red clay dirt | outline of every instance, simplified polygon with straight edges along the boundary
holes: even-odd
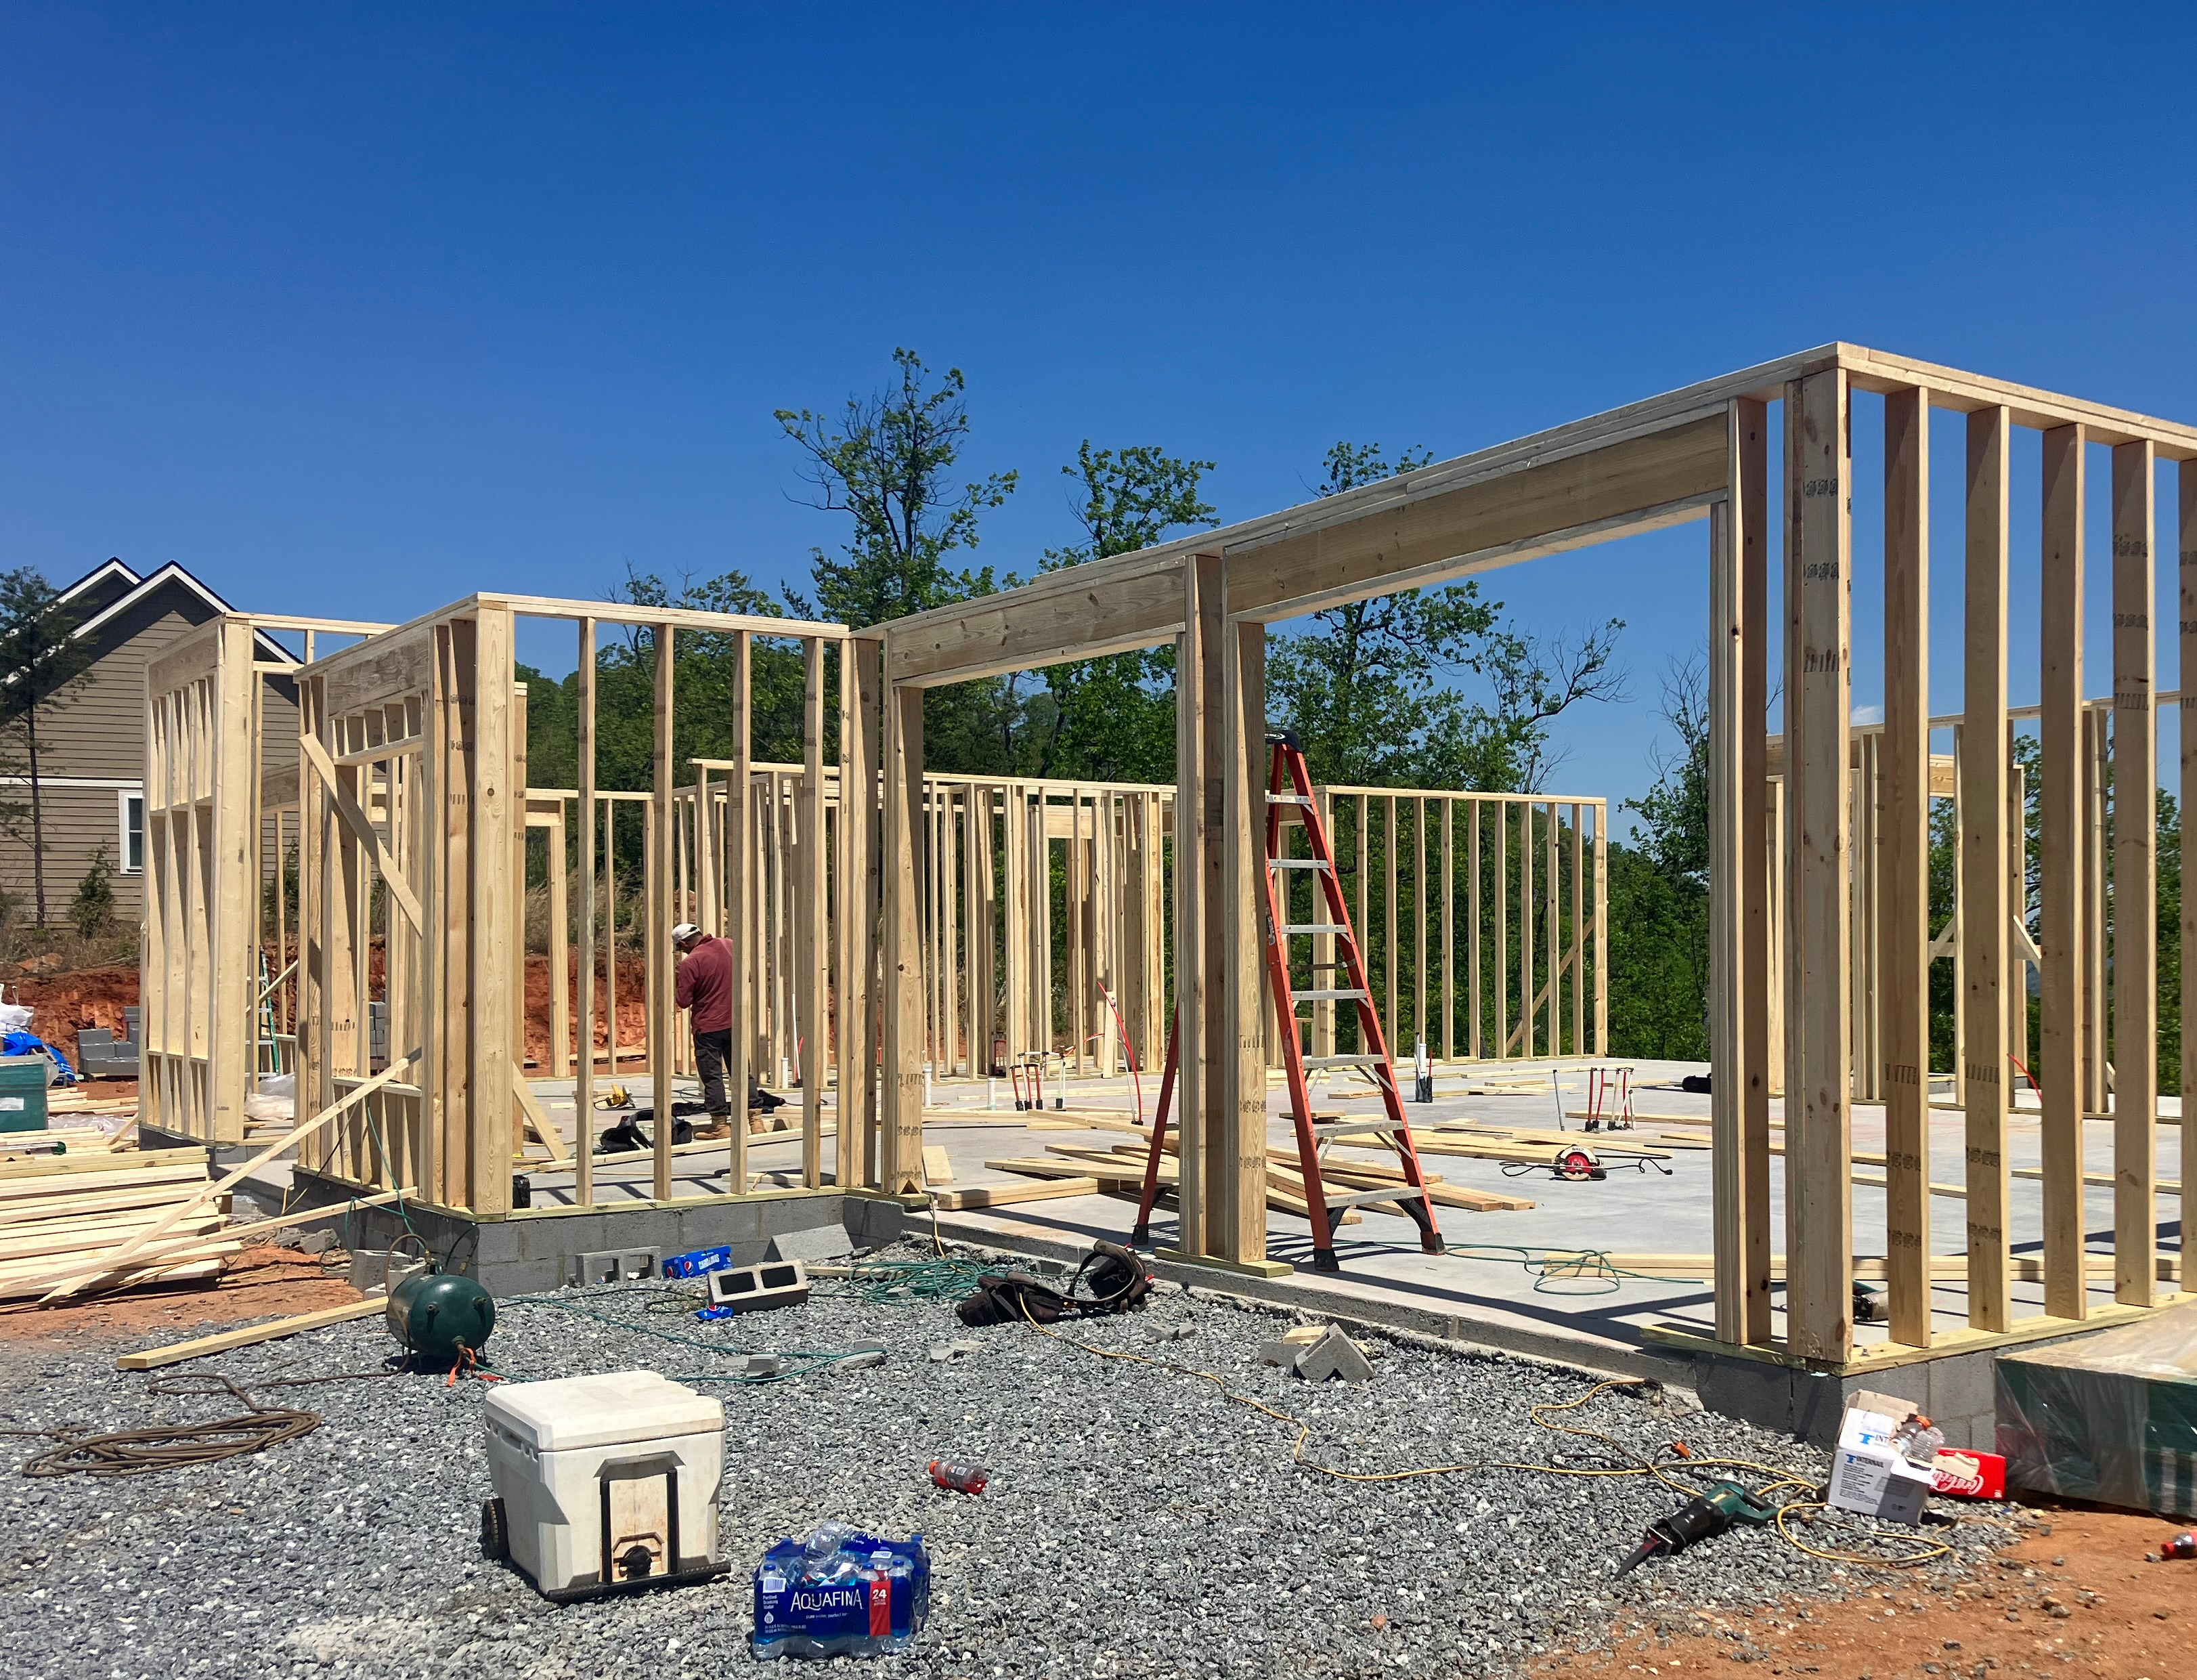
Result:
[[[34,1010],[32,1030],[73,1058],[79,1030],[104,1030],[113,1035],[125,1029],[124,1009],[139,1002],[139,973],[135,965],[114,965],[65,973],[33,974],[7,982],[11,992]],[[618,962],[618,1013],[623,1059],[644,1062],[646,963],[639,953],[623,953]],[[547,956],[531,954],[527,961],[525,1053],[536,1069],[545,1069],[548,1061],[549,974]],[[384,948],[377,938],[369,953],[369,985],[379,992],[385,982]],[[599,974],[596,988],[597,1045],[604,1045],[603,1025],[607,1007],[607,980]],[[119,1081],[96,1081],[90,1088],[102,1096],[129,1094]],[[577,959],[568,965],[568,997],[577,987]],[[577,1006],[567,1049],[577,1050]]]
[[[29,1301],[0,1304],[0,1341],[45,1341],[62,1345],[137,1335],[145,1332],[206,1326],[212,1329],[260,1318],[312,1312],[361,1300],[345,1276],[327,1272],[319,1258],[271,1245],[247,1248],[232,1259],[216,1282],[132,1289],[96,1299],[43,1308]]]
[[[62,973],[30,975],[7,982],[12,997],[33,1008],[32,1031],[74,1058],[79,1029],[105,1030],[111,1037],[123,1033],[125,1024],[123,1011],[138,1004],[139,975],[136,965],[113,965]]]
[[[1669,1605],[1652,1621],[1629,1625],[1611,1652],[1545,1656],[1531,1671],[1537,1677],[1678,1677],[1718,1672],[1821,1677],[1819,1680],[1881,1680],[1930,1676],[2012,1680],[2037,1676],[2097,1675],[2117,1680],[2178,1680],[2188,1666],[2189,1631],[2197,1625],[2197,1561],[2146,1564],[2145,1554],[2183,1525],[2123,1511],[2065,1506],[2044,1509],[2020,1540],[1966,1582],[1932,1584],[1898,1571],[1866,1571],[1855,1596],[1842,1602],[1800,1601],[1766,1609],[1699,1613]]]

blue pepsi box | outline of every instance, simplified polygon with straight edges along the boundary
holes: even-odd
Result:
[[[666,1277],[693,1277],[731,1269],[733,1262],[728,1246],[721,1245],[666,1258],[663,1263],[663,1275]]]
[[[882,1654],[907,1649],[928,1619],[929,1559],[919,1532],[904,1542],[890,1541],[836,1522],[824,1525],[803,1541],[785,1538],[770,1548],[755,1573],[752,1653],[758,1660]]]

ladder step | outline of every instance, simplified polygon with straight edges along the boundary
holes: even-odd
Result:
[[[1348,938],[1352,931],[1347,924],[1285,924],[1278,930],[1284,936],[1328,935],[1338,935]]]
[[[1269,791],[1266,796],[1266,802],[1271,806],[1291,806],[1310,808],[1315,803],[1311,797],[1294,793],[1276,793]]]
[[[1371,1120],[1356,1120],[1313,1125],[1311,1129],[1316,1137],[1321,1138],[1396,1132],[1403,1129],[1393,1121],[1382,1118]]]
[[[1307,1071],[1324,1069],[1364,1066],[1377,1067],[1386,1065],[1383,1057],[1373,1055],[1347,1054],[1323,1057],[1313,1057],[1303,1058],[1301,1064]]]
[[[1352,999],[1370,1001],[1370,993],[1362,989],[1338,988],[1316,988],[1292,992],[1293,1001],[1300,1002],[1313,1000],[1342,1000]]]
[[[1328,860],[1319,859],[1304,859],[1284,857],[1269,859],[1270,866],[1278,869],[1303,869],[1331,871],[1332,866]]]
[[[1391,1188],[1355,1191],[1344,1194],[1325,1196],[1325,1204],[1330,1211],[1375,1203],[1413,1201],[1424,1202],[1423,1191],[1408,1185],[1400,1184]]]

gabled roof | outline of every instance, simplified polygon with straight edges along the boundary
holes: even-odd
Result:
[[[227,615],[236,611],[222,597],[177,562],[170,561],[143,578],[117,559],[112,559],[59,593],[61,601],[81,601],[93,609],[72,633],[78,637],[92,635],[103,625],[164,588],[178,586],[197,598],[212,613]],[[296,663],[295,656],[264,630],[255,630],[255,639],[263,657],[285,663]]]
[[[111,559],[60,592],[61,601],[72,604],[77,611],[99,611],[117,599],[130,592],[142,582],[140,576],[118,559]]]

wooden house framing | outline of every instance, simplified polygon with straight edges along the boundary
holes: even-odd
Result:
[[[1172,972],[1180,1029],[1180,1255],[1222,1268],[1267,1269],[1267,1006],[1257,904],[1266,812],[1266,627],[1336,604],[1458,579],[1649,530],[1701,524],[1709,676],[1715,1335],[1664,1341],[1837,1370],[1852,1368],[1856,1245],[1884,1252],[1894,1351],[1969,1347],[2151,1308],[2180,1288],[2157,1246],[2154,597],[2159,464],[2180,464],[2166,542],[2186,564],[2197,549],[2197,429],[1859,347],[1834,343],[1331,497],[871,629],[481,594],[316,661],[301,671],[299,1110],[322,1170],[490,1218],[508,1208],[513,1149],[534,1121],[517,1038],[519,878],[527,824],[577,826],[579,969],[594,974],[600,793],[593,785],[594,634],[600,621],[643,625],[655,636],[655,762],[649,809],[648,1063],[658,1111],[669,1110],[675,1050],[665,937],[675,908],[727,929],[740,959],[734,1077],[783,1051],[761,1017],[793,1024],[803,1087],[803,1183],[822,1185],[822,1092],[838,1088],[838,1179],[896,1196],[918,1191],[928,1075],[989,1059],[993,1039],[1050,1034],[1052,940],[1029,886],[1065,845],[1073,968],[1115,976],[1125,1032],[1094,1019],[1087,984],[1070,987],[1069,1052],[1103,1061],[1121,1036],[1148,1059],[1164,1028],[1161,969]],[[1408,842],[1457,858],[1460,828],[1571,894],[1572,920],[1533,908],[1496,966],[1526,980],[1490,1034],[1443,998],[1444,1052],[1480,1057],[1607,1045],[1603,958],[1569,959],[1589,930],[1599,941],[1605,814],[1591,802],[1486,802],[1393,789],[1330,789],[1325,797],[1364,834],[1385,823],[1389,867]],[[922,698],[932,686],[1169,644],[1178,669],[1178,778],[1172,788],[1079,788],[925,775]],[[733,638],[743,669],[754,636],[797,640],[806,673],[803,763],[710,761],[677,787],[670,739],[674,636],[693,631]],[[1960,1253],[1936,1254],[1930,1217],[1928,982],[1931,797],[1959,799]],[[2009,763],[2009,570],[2017,519],[2033,519],[2043,555],[2038,931],[2016,926],[2021,812]],[[526,790],[520,703],[508,684],[513,618],[529,614],[577,625],[582,691],[578,789]],[[2009,1234],[2009,1115],[2025,963],[2040,975],[2044,1315],[2015,1318]],[[1882,600],[1883,722],[1857,728],[1852,700],[1855,625],[1852,414],[1858,401],[1882,406],[1883,557],[1866,598]],[[1962,428],[1960,590],[1934,608],[1961,628],[1960,709],[1930,715],[1932,417]],[[148,983],[239,1005],[228,947],[209,943],[233,888],[219,868],[162,889],[204,907],[148,950]],[[2111,693],[2093,696],[2083,677],[2088,462],[2110,451]],[[2114,1306],[2088,1301],[2082,1139],[2088,1124],[2112,1129]],[[1886,1105],[1886,1230],[1855,1231],[1852,1104],[1864,1092]],[[209,747],[165,812],[228,810],[236,727],[219,704],[190,727]],[[368,1071],[359,950],[374,935],[387,941],[388,1065]],[[1932,1330],[1932,1275],[1958,1262],[1971,1324],[1952,1338]],[[2009,461],[2020,430],[2042,434],[2040,505],[2014,507]],[[1771,1199],[1772,1088],[1784,1091],[1783,1208]],[[658,1128],[654,1196],[672,1199],[669,1128]],[[1490,985],[1421,963],[1413,986]],[[781,950],[768,982],[752,967],[765,926]],[[581,987],[577,1042],[593,1046],[594,987]],[[2183,590],[2183,658],[2197,658],[2197,612]],[[179,696],[201,678],[168,667],[154,686]],[[734,739],[747,742],[747,682],[738,681]],[[825,764],[826,706],[837,706],[837,763]],[[240,657],[212,626],[212,670]],[[595,1060],[574,1067],[584,1113]]]

